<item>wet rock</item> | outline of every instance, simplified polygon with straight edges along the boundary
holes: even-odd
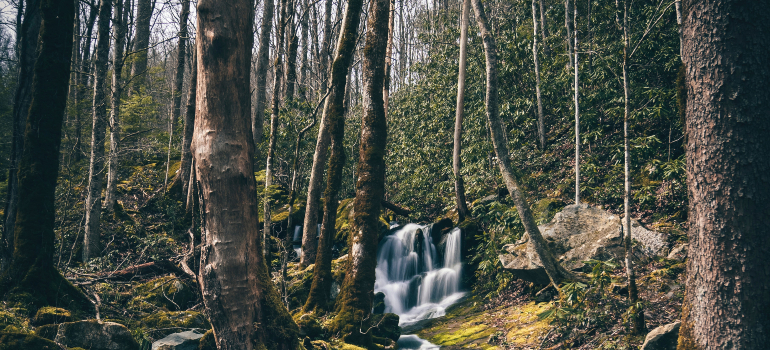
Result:
[[[71,313],[67,310],[61,308],[53,307],[43,307],[38,310],[35,316],[32,321],[32,325],[39,326],[50,324],[55,324],[67,322],[71,322]]]
[[[95,320],[77,321],[76,322],[64,323],[59,326],[55,342],[71,348],[78,347],[94,350],[139,350],[140,347],[126,327],[117,323],[107,322],[101,323]]]
[[[681,323],[678,321],[673,323],[658,327],[648,333],[642,346],[641,350],[675,350],[677,347],[677,339]]]
[[[381,292],[378,292],[374,294],[373,305],[373,314],[383,314],[385,309],[385,294]]]
[[[197,350],[201,339],[205,333],[195,330],[190,331],[180,332],[171,334],[157,341],[152,344],[152,350]]]
[[[556,214],[551,222],[538,226],[547,243],[549,249],[565,268],[572,270],[584,270],[588,267],[583,261],[594,259],[599,260],[615,259],[620,262],[624,257],[624,251],[621,240],[622,227],[620,217],[599,208],[583,204],[566,206],[561,212]],[[550,282],[539,258],[533,248],[527,236],[515,243],[504,246],[505,253],[499,256],[502,265],[520,279],[545,285]],[[632,238],[637,231],[640,244],[634,245],[633,258],[637,261],[644,261],[652,255],[665,251],[659,240],[663,234],[647,230],[638,225],[635,232],[632,223]]]
[[[380,337],[389,339],[394,342],[398,340],[401,335],[401,329],[399,326],[399,316],[395,314],[391,313],[386,313],[388,314],[378,315],[373,318],[373,324],[376,325],[373,331],[373,335]]]
[[[36,328],[35,330],[35,334],[40,337],[51,340],[54,340],[57,334],[58,330],[58,324],[47,324],[49,325],[44,325]]]

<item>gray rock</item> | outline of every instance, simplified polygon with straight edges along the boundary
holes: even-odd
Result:
[[[60,324],[56,335],[55,342],[70,348],[75,347],[79,347],[92,350],[139,350],[140,347],[126,327],[120,324],[111,322],[99,322],[96,320],[85,320]]]
[[[199,343],[204,334],[196,330],[187,331],[171,334],[157,341],[152,344],[152,350],[194,350],[198,349]]]
[[[650,230],[644,227],[638,222],[638,221],[631,219],[631,237],[639,242],[640,244],[639,248],[647,255],[651,257],[655,256],[660,257],[668,256],[669,251],[668,234]]]
[[[678,335],[681,323],[677,320],[676,322],[655,328],[646,336],[645,341],[641,349],[642,350],[675,350],[677,347],[677,343]]]
[[[584,204],[567,206],[560,212],[556,214],[551,222],[539,226],[541,233],[545,239],[552,254],[554,254],[565,268],[572,270],[583,270],[587,265],[582,262],[591,259],[606,260],[613,258],[617,261],[622,261],[624,257],[624,251],[621,240],[622,227],[620,217],[601,209]],[[549,280],[539,258],[536,254],[527,237],[520,241],[504,246],[505,253],[500,255],[499,259],[504,267],[512,272],[517,278],[541,284],[548,284]],[[637,224],[638,236],[644,240],[634,247],[633,256],[634,260],[641,261],[646,260],[650,255],[663,249],[653,238],[659,238],[656,232],[647,230]],[[643,242],[652,242],[656,244],[649,247],[645,246]],[[632,238],[635,231],[632,223]]]

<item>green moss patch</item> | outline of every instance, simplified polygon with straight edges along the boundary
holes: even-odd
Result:
[[[2,332],[0,335],[0,350],[60,350],[60,347],[52,341],[32,334],[14,333],[8,333]]]
[[[185,310],[192,303],[196,300],[195,289],[177,278],[172,276],[167,276],[155,279],[140,285],[134,289],[133,294],[135,296],[129,303],[129,307],[141,310],[153,311],[159,308],[167,310]]]
[[[68,310],[60,308],[54,307],[43,307],[38,310],[33,320],[32,320],[34,325],[38,325],[56,324],[66,322],[70,322],[72,319],[72,315]]]

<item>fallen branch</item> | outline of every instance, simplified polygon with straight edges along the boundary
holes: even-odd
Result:
[[[401,207],[393,203],[383,199],[381,203],[383,207],[392,211],[396,214],[401,216],[408,217],[412,212],[411,210]]]

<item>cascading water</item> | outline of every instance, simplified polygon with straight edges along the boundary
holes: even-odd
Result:
[[[421,320],[443,316],[447,307],[459,300],[465,294],[459,290],[462,266],[461,257],[461,230],[456,228],[442,238],[440,242],[433,242],[430,226],[414,224],[408,224],[382,239],[378,250],[375,287],[375,292],[385,293],[385,312],[394,313],[400,316],[399,325],[404,326],[413,324]],[[444,249],[437,249],[437,244]]]

